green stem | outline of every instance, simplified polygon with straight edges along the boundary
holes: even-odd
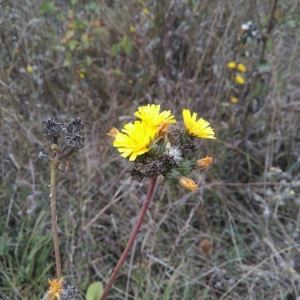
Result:
[[[57,221],[56,204],[56,164],[58,163],[51,159],[50,161],[51,171],[51,205],[52,225],[52,231],[54,244],[55,256],[56,263],[57,279],[59,280],[61,277],[61,265],[59,248],[58,231]]]
[[[99,300],[103,300],[105,299],[113,284],[125,260],[134,242],[139,231],[144,217],[146,213],[151,200],[154,189],[156,182],[156,178],[152,178],[147,194],[146,199],[143,205],[138,219],[131,236],[127,244],[123,253],[120,258],[118,263],[114,270],[102,295]]]

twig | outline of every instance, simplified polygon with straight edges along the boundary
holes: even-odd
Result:
[[[121,256],[117,265],[114,270],[102,295],[99,300],[103,300],[105,299],[113,284],[125,260],[134,242],[139,231],[144,217],[146,213],[151,200],[154,189],[156,182],[156,178],[152,178],[147,194],[146,199],[141,210],[140,214],[131,236],[122,255]]]

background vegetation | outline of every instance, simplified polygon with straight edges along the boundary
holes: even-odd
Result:
[[[33,0],[29,1],[3,0],[0,12],[1,63],[0,74],[1,127],[0,234],[0,292],[12,291],[26,299],[40,299],[48,287],[47,279],[55,277],[55,268],[49,205],[49,166],[38,158],[38,152],[48,152],[48,142],[43,138],[41,121],[51,116],[65,122],[79,116],[85,125],[86,145],[76,156],[73,168],[67,174],[58,174],[58,215],[64,277],[85,292],[91,282],[99,280],[105,283],[124,248],[145,196],[150,181],[134,182],[129,176],[130,164],[119,156],[106,133],[112,126],[120,127],[133,119],[132,114],[138,106],[150,103],[161,104],[163,109],[171,110],[180,121],[182,108],[188,108],[211,122],[218,137],[217,141],[199,141],[200,157],[211,155],[215,163],[203,172],[195,172],[193,178],[201,187],[194,193],[168,187],[160,180],[137,241],[110,295],[110,299],[295,299],[300,295],[300,253],[298,249],[300,239],[299,118],[300,85],[299,6],[296,0],[268,1],[167,0],[163,1],[137,0],[117,1],[51,1]],[[257,26],[258,36],[244,45],[239,41],[241,25],[251,20]],[[245,85],[239,85],[234,81],[235,71],[226,66],[231,60],[246,64]],[[206,238],[213,246],[207,256],[200,245]],[[231,97],[237,97],[239,102],[231,101]]]

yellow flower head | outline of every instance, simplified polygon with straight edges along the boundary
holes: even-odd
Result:
[[[129,28],[130,32],[134,33],[135,31],[135,27],[132,25],[131,24]]]
[[[231,69],[235,69],[237,65],[236,62],[229,62],[227,65],[227,67]]]
[[[46,299],[49,300],[60,300],[60,294],[63,288],[62,284],[63,280],[63,278],[58,279],[60,280],[56,279],[52,280],[49,279],[48,281],[50,285],[49,291],[48,292],[46,296]]]
[[[134,113],[135,116],[149,124],[151,126],[158,126],[162,123],[166,123],[168,124],[172,123],[176,123],[175,117],[171,114],[170,110],[168,111],[164,111],[160,113],[160,105],[148,104],[147,106],[143,106],[139,107],[137,112]]]
[[[118,151],[122,153],[121,156],[126,157],[130,156],[129,159],[130,161],[134,161],[138,155],[144,154],[149,151],[149,146],[151,141],[154,137],[157,131],[155,127],[149,126],[146,122],[142,121],[136,121],[133,123],[129,123],[124,125],[122,132],[118,132],[115,137],[113,144],[114,147],[118,148]]]
[[[244,78],[242,76],[238,75],[236,75],[235,80],[237,83],[243,85],[245,82]]]
[[[244,64],[240,63],[237,65],[237,70],[242,73],[245,73],[246,71],[246,66]]]
[[[232,96],[230,99],[231,103],[235,104],[239,102],[239,99],[236,97]]]
[[[206,157],[198,160],[197,161],[197,168],[202,169],[206,169],[211,163],[212,165],[213,159],[213,158],[209,156]]]
[[[198,187],[196,183],[193,180],[186,177],[181,177],[179,180],[179,184],[183,187],[192,191],[196,191]]]
[[[190,110],[186,109],[184,109],[182,113],[186,129],[189,135],[191,135],[200,138],[216,139],[214,131],[215,130],[208,125],[211,125],[207,121],[202,118],[201,118],[197,121],[196,122],[197,114],[198,113],[193,113],[192,116]]]
[[[28,73],[32,73],[33,71],[33,69],[31,65],[28,65],[26,69]]]

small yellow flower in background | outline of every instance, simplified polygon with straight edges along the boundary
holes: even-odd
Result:
[[[149,12],[148,8],[144,7],[146,8],[143,8],[143,13],[146,15],[150,14],[149,13]]]
[[[208,166],[212,164],[213,160],[213,158],[209,156],[206,157],[198,160],[197,159],[197,163],[196,164],[198,169],[204,169],[208,167]]]
[[[196,191],[198,187],[196,183],[193,180],[186,177],[181,177],[179,180],[179,184],[183,187],[187,189],[192,191]]]
[[[244,78],[241,76],[237,74],[235,78],[235,81],[239,84],[243,85],[245,82]]]
[[[150,143],[153,139],[157,131],[155,127],[149,126],[146,122],[142,121],[136,121],[133,123],[129,123],[124,125],[122,132],[118,132],[115,137],[113,144],[114,147],[118,148],[118,151],[122,153],[121,156],[124,157],[129,157],[129,161],[134,161],[138,155],[144,154],[150,150],[149,147]]]
[[[112,137],[113,138],[117,137],[115,136],[120,132],[114,127],[106,134]]]
[[[191,116],[191,114],[190,110],[186,109],[184,109],[182,113],[186,129],[189,135],[191,135],[200,138],[216,139],[214,131],[215,130],[208,125],[211,125],[207,121],[202,118],[201,118],[197,121],[196,122],[197,115],[198,114],[194,112]]]
[[[83,79],[85,78],[85,74],[81,72],[80,71],[79,76],[82,80]]]
[[[231,103],[235,104],[239,102],[239,99],[236,97],[231,97],[230,99]]]
[[[134,26],[132,25],[131,24],[129,28],[130,32],[134,33],[136,31]]]
[[[49,300],[60,300],[60,294],[63,288],[62,284],[63,280],[63,278],[58,279],[60,280],[56,279],[52,280],[49,279],[48,281],[50,285],[49,291],[48,292],[46,296],[46,299]]]
[[[129,79],[128,82],[129,84],[133,84],[133,80],[131,79]]]
[[[33,71],[33,69],[31,65],[28,65],[26,69],[28,73],[32,73]]]
[[[229,62],[227,65],[227,67],[231,69],[235,69],[237,65],[235,62]]]
[[[295,191],[294,190],[290,190],[289,194],[291,195],[295,195]]]
[[[170,110],[168,111],[164,111],[160,113],[160,105],[148,104],[147,106],[143,106],[139,107],[137,112],[134,113],[135,116],[140,119],[144,121],[151,126],[158,126],[162,123],[166,123],[170,124],[172,123],[176,123],[175,117],[172,115]]]
[[[239,63],[236,68],[237,68],[238,71],[242,73],[245,73],[246,71],[246,66],[244,64],[240,63]]]

